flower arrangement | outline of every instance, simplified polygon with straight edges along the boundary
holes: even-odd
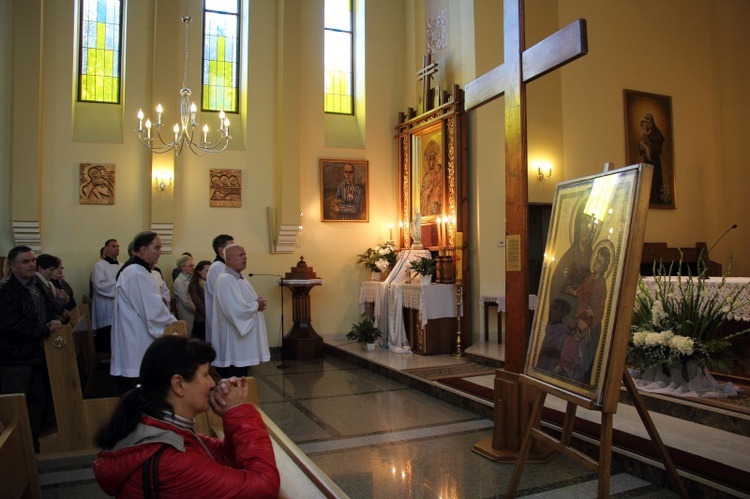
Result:
[[[397,250],[394,241],[386,241],[372,248],[368,248],[364,253],[357,255],[357,263],[362,265],[367,269],[373,272],[383,272],[395,265],[397,258]]]
[[[695,363],[701,370],[706,367],[715,372],[732,373],[733,359],[729,350],[731,339],[750,330],[750,328],[728,336],[721,336],[721,326],[725,324],[730,314],[745,305],[740,299],[744,286],[725,294],[721,290],[726,285],[727,271],[718,287],[717,292],[709,292],[706,287],[705,267],[695,276],[678,274],[674,280],[663,265],[654,265],[654,290],[653,295],[641,278],[631,325],[631,338],[628,346],[627,363],[642,371],[651,368],[660,368],[668,375],[671,368],[681,367],[683,378],[688,380],[688,363]]]

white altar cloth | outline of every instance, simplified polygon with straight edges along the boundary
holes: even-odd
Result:
[[[722,277],[710,277],[705,280],[705,291],[709,297],[719,293],[723,299],[739,291],[737,303],[742,303],[744,305],[728,315],[728,319],[750,321],[750,278],[746,277],[727,277],[724,286],[719,288],[722,282]],[[649,276],[641,278],[652,296],[655,292],[656,288],[654,277]],[[676,293],[680,294],[681,290],[678,285],[678,277],[672,276],[670,282]]]

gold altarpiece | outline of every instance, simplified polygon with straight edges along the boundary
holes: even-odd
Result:
[[[430,96],[438,105],[419,115],[411,108],[405,113],[399,113],[396,138],[398,144],[399,184],[399,228],[396,243],[403,249],[410,249],[412,245],[409,229],[418,212],[420,216],[422,243],[435,256],[453,257],[455,281],[462,286],[463,303],[471,304],[471,275],[469,261],[469,209],[467,151],[468,141],[463,91],[456,84],[450,92],[430,91]],[[471,345],[471,312],[464,310],[461,325],[463,347]],[[442,282],[454,282],[453,277]]]

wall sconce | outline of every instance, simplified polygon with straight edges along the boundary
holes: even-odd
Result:
[[[173,177],[161,177],[153,176],[153,185],[155,190],[160,191],[168,191],[172,189],[173,183]]]
[[[552,174],[552,164],[549,162],[539,161],[541,162],[537,162],[537,177],[540,182],[546,179],[550,179]]]

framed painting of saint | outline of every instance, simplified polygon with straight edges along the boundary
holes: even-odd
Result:
[[[640,213],[641,220],[635,220],[638,210],[647,211],[647,192],[639,187],[642,176],[650,180],[651,166],[635,165],[602,174],[558,184],[554,198],[539,288],[538,303],[534,318],[525,369],[525,374],[597,404],[601,403],[605,382],[613,376],[620,383],[628,339],[630,315],[621,317],[627,324],[618,323],[617,318],[622,309],[632,311],[646,215]],[[628,276],[633,292],[630,296],[623,289],[623,278]],[[618,373],[611,372],[610,361],[614,350],[618,361],[613,364]],[[650,188],[650,181],[645,181],[642,186]],[[638,261],[632,264],[636,251]]]
[[[322,222],[365,222],[369,221],[368,210],[369,203],[368,182],[368,161],[364,160],[320,159],[321,216]]]
[[[652,165],[654,169],[648,207],[662,209],[676,209],[675,174],[675,165],[671,97],[630,90],[624,90],[626,145],[626,164],[644,163]]]

